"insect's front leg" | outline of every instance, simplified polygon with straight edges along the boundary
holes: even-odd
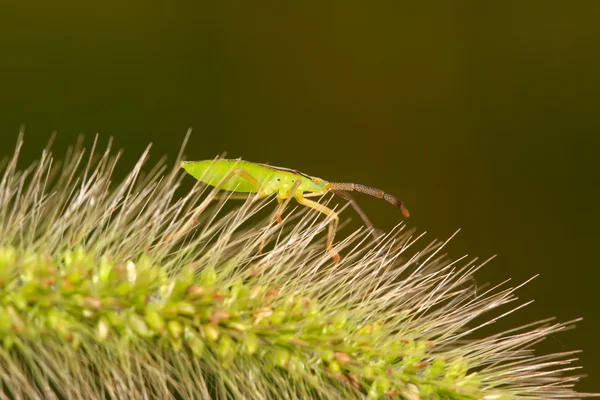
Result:
[[[302,193],[297,193],[295,197],[298,202],[302,205],[312,208],[328,216],[330,220],[327,243],[327,249],[336,264],[340,262],[341,257],[337,251],[333,246],[333,242],[336,232],[339,221],[339,217],[337,213],[333,210],[317,202],[307,199],[302,196]]]

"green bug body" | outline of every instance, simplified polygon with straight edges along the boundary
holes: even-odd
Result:
[[[330,220],[327,248],[336,263],[340,260],[339,254],[333,247],[333,241],[339,218],[335,211],[317,202],[306,198],[325,194],[331,192],[340,196],[348,201],[375,235],[375,230],[368,218],[348,192],[355,191],[383,199],[402,210],[403,214],[407,217],[410,215],[399,199],[379,189],[353,183],[345,183],[329,182],[317,177],[310,176],[294,170],[240,160],[218,159],[214,160],[194,161],[183,162],[181,167],[198,180],[215,187],[215,191],[224,190],[244,194],[242,198],[248,198],[248,194],[256,194],[259,198],[275,194],[280,206],[276,214],[276,218],[279,223],[283,222],[281,216],[290,199],[295,198],[298,203],[316,210],[328,216]],[[171,235],[167,235],[166,239],[177,237],[188,230],[211,199],[209,198],[198,207],[190,223],[185,224],[179,231]],[[229,198],[240,198],[232,195]]]
[[[262,196],[267,196],[276,193],[278,197],[284,199],[288,197],[296,181],[300,178],[301,182],[296,191],[303,192],[325,194],[329,189],[329,182],[316,177],[309,176],[294,170],[282,168],[239,160],[218,159],[212,160],[182,162],[182,168],[195,178],[211,186],[217,186],[227,174],[235,169],[244,170],[256,180],[258,187],[252,184],[245,178],[239,175],[235,175],[222,185],[222,189],[234,192],[245,193],[258,193]]]

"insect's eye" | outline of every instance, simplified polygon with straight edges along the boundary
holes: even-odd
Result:
[[[314,183],[318,185],[319,184],[321,183],[321,180],[317,178],[316,177],[313,181]]]

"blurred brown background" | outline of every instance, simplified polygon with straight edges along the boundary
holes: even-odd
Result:
[[[582,363],[590,376],[578,388],[599,391],[600,363],[598,294],[600,222],[598,147],[600,143],[600,2],[468,2],[442,6],[407,5],[397,2],[318,4],[218,4],[182,1],[155,5],[149,2],[58,2],[3,3],[0,15],[0,156],[11,154],[20,123],[27,124],[25,162],[36,159],[53,129],[59,133],[54,149],[61,155],[81,132],[90,140],[98,132],[104,144],[110,135],[126,151],[121,173],[131,166],[148,142],[154,142],[153,154],[175,156],[189,125],[195,129],[186,153],[192,159],[212,158],[226,149],[228,156],[293,168],[331,180],[354,181],[380,187],[400,196],[414,215],[408,223],[428,232],[429,239],[446,238],[460,227],[463,230],[447,249],[452,255],[500,256],[478,274],[477,281],[497,283],[511,276],[515,284],[537,273],[542,275],[520,291],[520,299],[537,301],[493,328],[509,327],[554,315],[562,321],[584,316],[577,329],[549,339],[540,347],[555,351],[583,349]],[[374,199],[361,197],[360,202],[380,227],[389,228],[402,220],[399,211]]]

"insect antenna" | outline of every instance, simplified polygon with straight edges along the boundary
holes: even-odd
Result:
[[[330,182],[330,191],[354,191],[372,196],[378,198],[383,199],[396,207],[401,209],[402,212],[405,217],[409,217],[410,213],[404,206],[402,201],[396,197],[379,189],[359,184],[352,183],[348,183]]]

